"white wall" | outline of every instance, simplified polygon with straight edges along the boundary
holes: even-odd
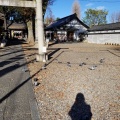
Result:
[[[112,43],[110,44],[114,43],[113,44],[117,43],[115,44],[120,44],[120,33],[114,34],[90,34],[90,32],[87,38],[88,43],[95,43],[99,44]]]

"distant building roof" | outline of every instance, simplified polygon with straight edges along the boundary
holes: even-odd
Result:
[[[19,30],[23,30],[27,28],[26,25],[27,24],[21,23],[13,23],[7,28],[10,29]]]
[[[60,19],[51,24],[44,29],[47,30],[54,30],[58,29],[62,26],[65,25],[74,19],[77,19],[81,24],[82,25],[87,28],[90,28],[80,20],[78,18],[76,14],[71,14],[73,15],[70,15],[66,17]]]
[[[88,29],[88,31],[98,31],[111,30],[120,30],[120,22],[116,22],[118,23],[113,23],[101,25],[96,25]]]

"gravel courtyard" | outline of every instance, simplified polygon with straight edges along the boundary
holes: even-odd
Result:
[[[39,85],[34,87],[36,97],[38,104],[41,120],[120,120],[120,46],[100,45],[96,44],[80,43],[63,43],[59,44],[55,44],[50,46],[48,50],[51,56],[49,60],[46,64],[46,69],[42,69],[43,63],[34,61],[29,63],[28,66],[30,70],[31,76],[33,75],[33,79],[38,78]],[[32,61],[35,57],[36,49],[31,48],[31,50],[26,50],[25,52],[27,61]]]

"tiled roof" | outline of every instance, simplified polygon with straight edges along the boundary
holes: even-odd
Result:
[[[10,29],[22,30],[26,29],[26,24],[22,23],[13,23],[7,28]]]
[[[58,29],[62,26],[65,25],[74,19],[77,19],[84,27],[89,28],[89,27],[80,20],[78,18],[76,14],[72,14],[72,15],[62,18],[56,21],[50,25],[45,28],[45,30],[54,30]]]
[[[101,25],[97,25],[92,27],[87,30],[89,31],[98,31],[111,30],[120,30],[120,22],[116,22],[118,23],[113,23]]]

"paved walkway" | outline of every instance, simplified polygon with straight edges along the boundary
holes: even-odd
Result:
[[[38,116],[37,106],[32,84],[30,75],[26,64],[26,60],[25,60],[21,45],[14,45],[12,46],[8,46],[3,49],[0,48],[0,120],[39,120],[39,114]]]

